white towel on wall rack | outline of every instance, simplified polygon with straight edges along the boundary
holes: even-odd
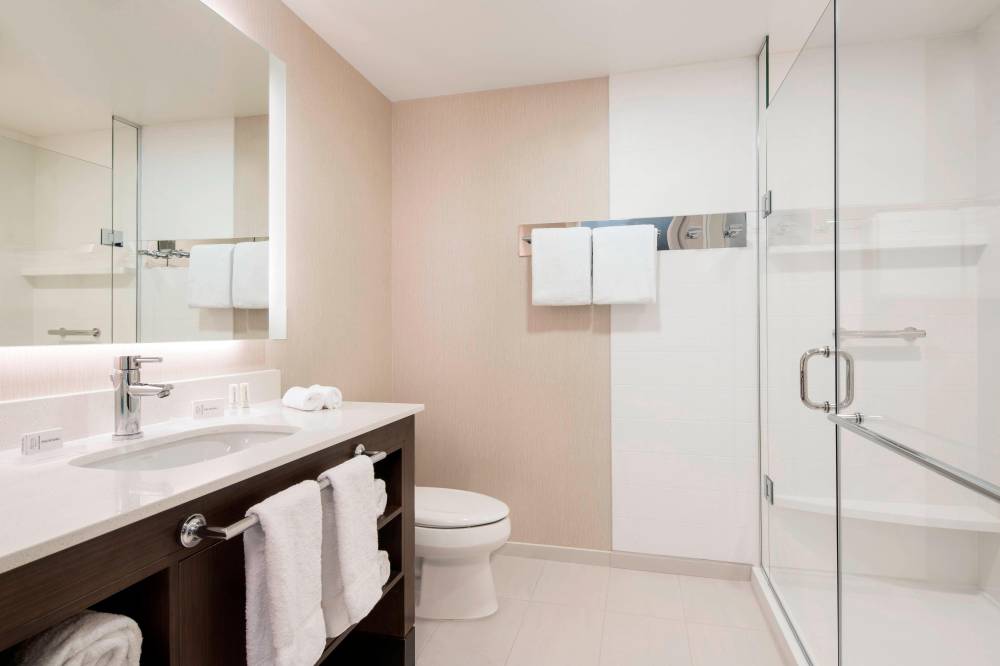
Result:
[[[637,304],[654,303],[657,298],[657,272],[658,260],[656,227],[651,225],[626,225],[596,228],[593,232],[593,303],[598,304]]]
[[[587,227],[565,228],[534,228],[531,235],[532,305],[563,306],[586,305],[591,304],[591,229]]]

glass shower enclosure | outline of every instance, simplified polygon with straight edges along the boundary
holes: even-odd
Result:
[[[953,3],[914,3],[901,0],[832,0],[798,53],[762,52],[759,66],[760,278],[761,556],[763,569],[809,660],[816,665],[959,664],[1000,664],[1000,349],[994,341],[1000,338],[1000,1],[964,0]]]

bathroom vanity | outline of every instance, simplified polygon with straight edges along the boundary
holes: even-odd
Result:
[[[346,403],[342,409],[299,414],[273,401],[240,416],[203,420],[181,419],[147,427],[143,440],[124,444],[105,435],[67,444],[63,450],[26,459],[11,456],[0,461],[0,503],[17,509],[0,538],[0,663],[18,644],[86,608],[128,615],[138,623],[143,635],[142,664],[157,665],[241,664],[245,662],[245,588],[242,538],[203,539],[191,548],[181,544],[181,525],[194,514],[201,514],[209,526],[223,527],[241,520],[250,506],[302,480],[311,479],[357,454],[359,445],[374,455],[376,476],[386,481],[388,504],[378,523],[380,549],[388,552],[392,570],[380,601],[364,620],[328,642],[320,663],[414,664],[414,580],[414,416],[423,406],[374,403]],[[198,464],[190,464],[190,457],[210,434],[250,432],[272,434],[243,448],[228,446],[228,452],[202,447]]]

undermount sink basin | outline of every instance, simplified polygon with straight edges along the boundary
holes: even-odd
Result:
[[[75,459],[70,464],[81,467],[128,471],[161,470],[194,464],[225,456],[286,437],[298,431],[296,427],[275,425],[253,425],[243,424],[209,428],[133,442],[121,447]]]

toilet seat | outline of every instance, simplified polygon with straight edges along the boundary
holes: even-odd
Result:
[[[509,507],[503,502],[492,497],[473,492],[448,488],[426,487],[415,488],[415,522],[418,527],[438,529],[458,529],[479,527],[503,521],[509,514]]]

